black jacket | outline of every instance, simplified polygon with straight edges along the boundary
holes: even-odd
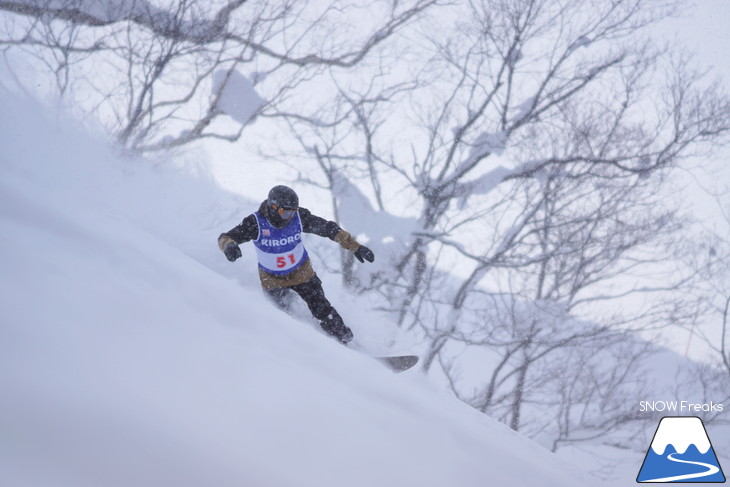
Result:
[[[347,250],[354,252],[361,246],[348,232],[339,227],[338,223],[313,215],[309,210],[300,207],[298,211],[304,232],[310,233],[331,239]],[[290,287],[310,281],[316,274],[312,267],[310,259],[306,259],[304,263],[290,274],[280,275],[269,274],[259,266],[259,274],[263,288],[269,290],[282,287]],[[254,214],[250,214],[237,226],[219,236],[218,241],[219,247],[223,252],[229,243],[241,244],[258,238],[259,232],[257,220]],[[285,223],[279,217],[277,213],[270,212],[265,200],[259,207],[259,213],[264,216],[276,227]]]
[[[318,216],[312,214],[308,209],[300,207],[298,210],[304,233],[311,233],[328,238],[334,241],[341,230],[340,226],[335,222],[326,220]],[[238,244],[258,239],[259,230],[255,214],[250,214],[238,225],[220,236],[227,236]],[[276,225],[275,219],[277,215],[272,216],[268,210],[266,200],[260,204],[258,212]]]

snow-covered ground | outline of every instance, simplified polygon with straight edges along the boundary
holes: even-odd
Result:
[[[244,260],[230,265],[216,248],[217,234],[238,222],[257,202],[224,192],[199,168],[118,158],[102,141],[74,127],[73,122],[47,112],[28,100],[0,99],[0,447],[0,486],[40,486],[256,486],[563,486],[605,485],[586,473],[591,466],[576,466],[454,399],[415,370],[395,375],[365,355],[340,346],[307,322],[288,317],[264,301],[257,286],[253,251],[244,246]],[[376,353],[407,348],[388,324],[363,317],[364,305],[335,292],[337,306],[365,345]]]

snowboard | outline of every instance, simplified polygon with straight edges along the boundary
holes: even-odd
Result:
[[[398,373],[405,371],[416,365],[419,360],[419,357],[414,355],[403,355],[401,356],[397,356],[375,357],[374,358],[381,363],[392,370],[393,372]]]

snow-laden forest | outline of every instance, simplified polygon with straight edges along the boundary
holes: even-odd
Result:
[[[169,264],[155,271],[139,269],[129,261],[164,261],[177,254],[228,280],[227,296],[238,296],[242,320],[229,324],[241,334],[247,326],[292,352],[291,327],[260,295],[252,246],[243,245],[244,263],[229,264],[215,246],[215,239],[257,208],[271,185],[285,183],[299,191],[303,207],[338,223],[375,251],[375,263],[363,266],[331,242],[311,237],[306,243],[328,295],[354,330],[359,347],[374,354],[412,352],[422,357],[414,379],[458,398],[469,412],[499,422],[605,479],[632,479],[661,413],[643,410],[642,401],[683,401],[704,405],[730,403],[729,268],[730,214],[724,158],[730,115],[726,83],[680,43],[666,43],[655,34],[678,2],[638,0],[596,2],[505,0],[444,3],[436,1],[311,2],[85,1],[19,0],[0,4],[1,90],[4,99],[23,96],[21,104],[7,101],[3,132],[4,212],[9,225],[37,229],[18,240],[3,239],[5,346],[38,360],[54,333],[73,333],[95,353],[116,357],[120,381],[143,373],[120,355],[137,349],[132,337],[159,321],[157,300],[186,303],[167,318],[220,312],[211,275],[192,285]],[[694,412],[706,422],[721,460],[730,447],[726,413],[708,408]],[[23,126],[19,113],[43,110],[62,125],[81,125],[102,143],[80,137],[66,145],[58,125],[31,120]],[[324,337],[304,325],[296,334],[313,335],[291,361],[325,365],[305,349]],[[162,355],[166,372],[155,383],[186,381],[170,366],[179,358]],[[144,350],[166,347],[163,327]],[[95,363],[86,357],[69,370],[83,382],[81,369]],[[136,274],[132,283],[123,278],[106,291],[109,275]],[[698,185],[712,208],[694,205]],[[311,323],[305,306],[293,310],[299,322]],[[154,244],[138,232],[159,240],[165,250],[149,254]],[[53,377],[35,370],[27,377],[54,383]],[[104,220],[75,209],[90,207],[109,218]],[[304,416],[324,415],[315,400]],[[290,406],[308,403],[301,388]],[[43,303],[31,304],[33,282]],[[13,347],[18,328],[26,345]],[[91,322],[109,323],[108,336]],[[139,398],[154,388],[145,380]],[[139,300],[111,298],[127,292]],[[268,378],[280,380],[287,366]],[[197,341],[184,333],[175,340]]]

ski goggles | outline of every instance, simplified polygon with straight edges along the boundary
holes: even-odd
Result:
[[[297,211],[297,209],[279,207],[278,205],[272,205],[272,208],[277,211],[280,217],[285,220],[291,219]]]

